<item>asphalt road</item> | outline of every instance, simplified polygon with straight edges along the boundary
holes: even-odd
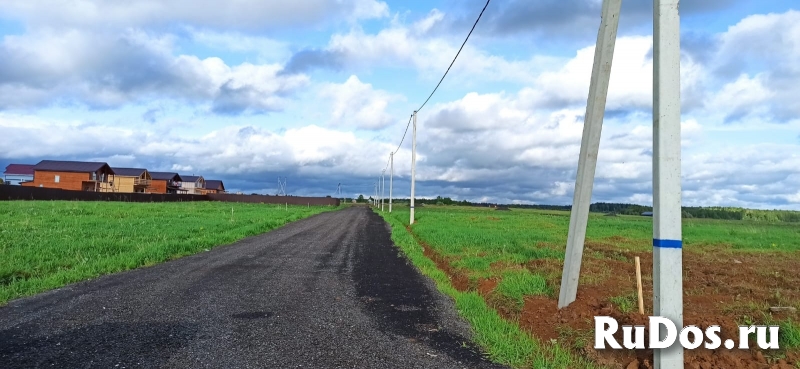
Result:
[[[199,368],[484,368],[500,367],[487,362],[469,342],[469,326],[458,318],[450,300],[438,292],[431,281],[421,276],[399,253],[390,240],[389,229],[379,216],[363,206],[320,214],[273,231],[206,252],[151,267],[116,274],[12,302],[0,309],[0,368],[123,368],[146,367]]]

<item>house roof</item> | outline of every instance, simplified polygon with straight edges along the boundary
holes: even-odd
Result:
[[[7,175],[34,175],[34,165],[22,164],[9,164],[6,168],[4,173]]]
[[[48,171],[89,173],[97,171],[105,167],[114,174],[113,170],[104,162],[91,162],[69,161],[64,161],[42,160],[32,168],[35,171]]]
[[[181,176],[183,182],[197,182],[198,180],[199,179],[203,177],[201,176]]]
[[[142,175],[143,173],[147,171],[146,169],[142,168],[120,168],[112,167],[113,172],[114,171],[115,175],[122,176],[129,176],[138,177]]]
[[[179,175],[179,174],[172,172],[150,172],[151,178],[154,180],[172,180],[181,181],[182,179]]]
[[[220,180],[206,180],[205,183],[205,189],[219,190],[224,191],[225,189],[222,181]]]

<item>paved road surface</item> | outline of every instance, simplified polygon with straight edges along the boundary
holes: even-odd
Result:
[[[389,229],[378,216],[362,206],[321,214],[225,247],[151,267],[108,276],[9,303],[0,309],[0,368],[54,367],[59,368],[123,368],[146,367],[203,368],[492,368],[468,342],[468,326],[458,319],[451,302],[401,257],[389,238]]]

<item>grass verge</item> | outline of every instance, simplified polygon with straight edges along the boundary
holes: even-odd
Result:
[[[597,368],[596,364],[571,354],[554,342],[543,343],[522,330],[515,324],[504,319],[493,309],[489,307],[481,296],[474,292],[460,292],[453,287],[447,275],[437,267],[435,263],[423,254],[423,249],[406,229],[403,222],[385,213],[379,213],[391,227],[392,231],[391,237],[393,241],[422,273],[433,280],[440,291],[454,299],[457,310],[462,317],[469,322],[473,329],[475,342],[484,349],[490,359],[496,362],[518,368]]]
[[[27,296],[107,274],[152,265],[230,243],[246,237],[263,233],[293,221],[336,208],[295,206],[209,202],[151,203],[43,201],[4,201],[0,207],[0,307],[12,299]]]

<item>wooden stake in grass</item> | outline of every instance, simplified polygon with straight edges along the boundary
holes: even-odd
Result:
[[[640,258],[636,255],[635,260],[636,278],[637,282],[638,302],[639,313],[644,315],[643,297],[642,286],[641,273]]]

